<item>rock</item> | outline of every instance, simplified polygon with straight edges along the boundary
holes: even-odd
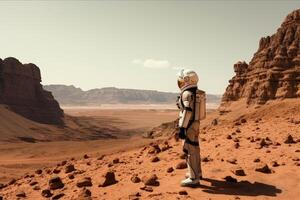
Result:
[[[153,145],[149,147],[148,154],[156,154],[161,152],[161,150],[159,146],[160,145],[154,144]]]
[[[170,167],[167,169],[167,173],[170,173],[174,171],[173,167]]]
[[[232,159],[227,159],[226,161],[231,164],[237,164],[237,160],[234,158],[230,158]]]
[[[139,200],[139,197],[142,195],[138,192],[135,192],[129,195],[129,200]]]
[[[6,187],[5,186],[5,185],[1,183],[0,184],[0,190]]]
[[[268,166],[266,163],[265,165],[263,165],[259,167],[258,167],[254,170],[256,171],[268,174],[271,173],[272,173],[272,171]]]
[[[228,139],[232,139],[232,137],[229,133],[229,136],[228,134],[226,138]]]
[[[260,160],[261,159],[258,158],[254,159],[254,162],[260,162]]]
[[[65,166],[67,163],[67,161],[65,160],[61,162],[61,166]]]
[[[43,171],[40,169],[36,170],[35,173],[39,175],[42,174]]]
[[[276,162],[278,161],[272,161],[272,166],[274,167],[276,167],[281,166]]]
[[[230,176],[226,176],[224,179],[226,182],[237,183],[237,179],[234,178]]]
[[[36,181],[32,181],[28,184],[31,186],[34,186],[35,185],[39,183]]]
[[[20,190],[21,191],[17,191],[16,194],[17,197],[21,197],[25,198],[26,197],[26,193],[25,192]]]
[[[146,175],[142,178],[142,182],[147,186],[159,186],[160,184],[157,179],[159,178],[154,174],[152,175]]]
[[[185,190],[181,190],[177,193],[179,193],[179,195],[188,195],[187,191]]]
[[[91,187],[92,186],[92,182],[90,177],[85,177],[83,178],[79,180],[78,180],[76,185],[78,185],[76,186],[80,188],[83,187]]]
[[[246,104],[265,104],[267,101],[275,99],[294,98],[300,97],[300,84],[299,79],[300,69],[296,66],[299,66],[300,57],[298,53],[299,49],[299,39],[300,35],[299,26],[299,18],[290,16],[299,16],[300,10],[298,9],[289,14],[275,34],[274,35],[261,38],[257,52],[254,55],[249,64],[244,61],[237,62],[234,66],[235,76],[230,80],[222,99],[221,106],[225,107],[232,102],[242,99],[246,99]]]
[[[153,192],[153,188],[149,186],[144,186],[139,189],[149,192]]]
[[[288,135],[285,141],[283,142],[287,144],[291,144],[296,143],[293,138],[292,135]]]
[[[161,148],[161,151],[166,151],[172,147],[168,145],[170,144],[163,144]]]
[[[49,198],[50,197],[53,195],[49,189],[45,189],[41,191],[43,192],[41,193],[43,197]]]
[[[186,161],[182,161],[178,163],[175,168],[178,169],[186,169],[187,168],[187,164]]]
[[[82,199],[87,200],[92,200],[91,196],[92,194],[90,190],[85,188],[84,188],[79,192],[78,199],[79,200],[84,200]]]
[[[138,176],[139,175],[134,174],[136,175],[134,175],[131,177],[131,181],[134,183],[138,183],[142,181],[141,180]]]
[[[69,173],[75,171],[75,168],[73,164],[70,164],[66,166],[65,169],[65,173]]]
[[[209,162],[213,160],[213,159],[208,156],[206,156],[202,158],[201,161],[204,162]]]
[[[237,138],[236,138],[232,141],[237,142],[241,141]]]
[[[52,200],[56,200],[61,198],[66,195],[63,193],[59,193],[55,195],[52,197]]]
[[[101,181],[100,179],[99,187],[106,187],[117,183],[118,182],[115,178],[115,176],[114,172],[110,171],[108,171],[104,174],[103,175]]]
[[[40,69],[36,65],[32,64],[23,64],[15,58],[11,57],[2,60],[0,58],[0,82],[2,86],[5,85],[5,87],[1,87],[0,96],[0,104],[5,104],[9,106],[10,110],[19,114],[28,119],[41,123],[49,124],[62,125],[63,123],[63,112],[58,103],[53,97],[51,93],[43,89],[41,82],[41,78]],[[21,137],[20,140],[33,143],[36,141],[33,137]]]
[[[88,159],[89,157],[86,153],[83,157],[84,159]]]
[[[97,160],[103,160],[103,159],[105,156],[106,155],[102,155],[98,157]]]
[[[160,161],[159,157],[155,156],[156,157],[151,158],[151,162],[156,162]]]
[[[36,184],[33,188],[33,190],[40,190],[41,188],[37,185]]]
[[[11,179],[8,183],[8,185],[12,185],[16,183],[16,179],[12,178],[14,179]]]
[[[73,179],[75,178],[74,174],[68,174],[68,178],[72,180]]]
[[[113,164],[117,164],[120,163],[119,158],[115,158],[114,160],[113,158]]]
[[[60,177],[56,176],[55,176],[51,178],[50,178],[49,182],[49,186],[51,190],[53,190],[60,189],[64,187],[64,183],[62,181]]]
[[[243,169],[241,168],[235,168],[237,169],[233,169],[232,171],[235,175],[240,176],[246,176],[246,175]]]
[[[2,196],[0,196],[0,200],[4,200]]]
[[[234,146],[237,150],[240,146],[240,145],[238,142],[234,144]]]
[[[242,122],[240,123],[246,123],[248,121],[244,118],[243,117],[240,121]]]
[[[55,168],[53,171],[54,174],[58,174],[62,171],[58,168]]]
[[[218,124],[218,120],[217,119],[213,119],[211,123],[213,126],[219,125]]]

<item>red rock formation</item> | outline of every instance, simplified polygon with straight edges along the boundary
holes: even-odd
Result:
[[[5,104],[9,106],[11,110],[27,118],[41,123],[52,124],[63,124],[63,112],[60,108],[58,102],[55,100],[50,92],[43,90],[41,83],[40,85],[41,79],[40,69],[36,65],[32,64],[24,64],[20,63],[17,59],[11,57],[4,60],[0,59],[0,104]]]
[[[247,103],[250,104],[254,103],[263,104],[269,100],[281,98],[295,98],[300,97],[300,50],[299,46],[300,38],[300,10],[295,10],[287,16],[281,26],[274,35],[261,38],[258,50],[248,65],[246,62],[239,62],[234,65],[235,76],[231,79],[222,99],[223,104],[228,102],[235,101],[243,98],[247,99]]]

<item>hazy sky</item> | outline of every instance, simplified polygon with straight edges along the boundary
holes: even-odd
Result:
[[[196,69],[200,77],[200,87],[209,93],[222,94],[229,80],[233,75],[233,64],[239,60],[249,61],[257,49],[260,37],[274,34],[287,14],[293,10],[300,8],[300,1],[156,1],[145,1],[138,1],[0,1],[0,58],[12,56],[17,58],[24,63],[32,62],[41,67],[43,84],[71,84],[86,90],[94,88],[113,86],[122,88],[153,89],[163,91],[177,91],[176,74],[180,67]]]

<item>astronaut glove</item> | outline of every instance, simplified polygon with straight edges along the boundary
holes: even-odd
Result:
[[[186,129],[181,127],[179,130],[179,131],[178,135],[180,139],[185,139],[186,137]]]

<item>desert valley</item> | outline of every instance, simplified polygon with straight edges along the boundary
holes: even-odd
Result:
[[[203,176],[199,187],[191,188],[180,187],[180,182],[185,176],[187,165],[183,155],[181,141],[174,137],[178,112],[175,106],[176,94],[153,91],[143,91],[108,88],[85,91],[73,86],[55,85],[41,86],[41,71],[35,64],[24,64],[12,57],[0,61],[0,200],[27,199],[72,199],[76,200],[93,199],[105,200],[124,199],[200,199],[213,200],[284,199],[295,200],[300,199],[300,26],[300,10],[295,10],[287,16],[274,35],[261,38],[257,51],[249,63],[241,61],[234,64],[234,77],[230,80],[219,105],[219,96],[208,95],[208,113],[206,119],[201,122],[200,138],[201,160]],[[133,100],[121,95],[129,92],[136,94]],[[112,100],[114,104],[106,104]]]

